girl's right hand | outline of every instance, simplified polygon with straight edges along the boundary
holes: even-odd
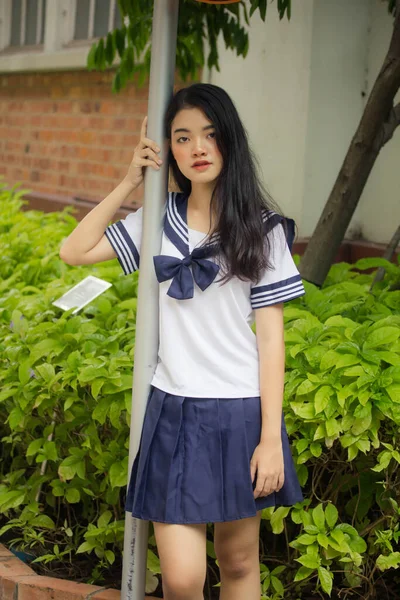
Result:
[[[147,127],[147,115],[142,122],[140,140],[134,151],[133,159],[129,167],[126,179],[136,188],[143,182],[144,174],[144,169],[149,166],[159,171],[161,163],[163,162],[158,155],[160,149],[154,141],[146,137]]]

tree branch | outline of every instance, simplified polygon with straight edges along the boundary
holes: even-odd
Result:
[[[386,260],[391,261],[395,253],[396,249],[400,242],[400,224],[397,229],[387,247],[383,256]],[[376,273],[373,281],[370,288],[370,292],[372,290],[374,285],[379,281],[383,279],[385,272],[385,267],[379,267]]]
[[[383,124],[377,135],[373,146],[375,150],[379,152],[384,145],[392,138],[393,134],[396,129],[400,124],[400,103],[392,108],[388,116],[388,118]]]

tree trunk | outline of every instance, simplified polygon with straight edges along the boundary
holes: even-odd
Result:
[[[381,148],[392,136],[395,129],[400,123],[400,105],[393,107],[394,98],[400,86],[400,0],[397,0],[393,33],[388,51],[382,67],[373,87],[357,130],[352,140],[336,181],[302,259],[300,265],[300,271],[303,278],[319,286],[322,285],[335,258],[355,210],[369,175]]]

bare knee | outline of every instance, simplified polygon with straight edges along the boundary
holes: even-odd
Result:
[[[230,579],[240,579],[245,578],[251,574],[254,571],[255,567],[259,568],[258,558],[258,554],[245,552],[223,552],[218,555],[218,560],[222,578],[224,575]]]
[[[199,600],[203,598],[204,578],[201,574],[190,574],[177,571],[173,573],[163,573],[162,577],[163,585],[164,600]]]

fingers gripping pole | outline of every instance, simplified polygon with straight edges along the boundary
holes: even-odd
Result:
[[[166,108],[173,92],[179,0],[154,0],[151,67],[150,74],[147,137],[157,142],[162,149],[163,164],[160,170],[146,169],[141,252],[136,331],[130,443],[128,471],[130,475],[133,462],[139,446],[141,432],[150,384],[157,362],[159,337],[158,330],[158,285],[155,275],[152,256],[159,254],[161,249],[161,225],[167,188],[167,146],[164,136],[164,117]],[[148,523],[134,518],[126,512],[121,600],[144,600],[145,590],[148,532]]]

